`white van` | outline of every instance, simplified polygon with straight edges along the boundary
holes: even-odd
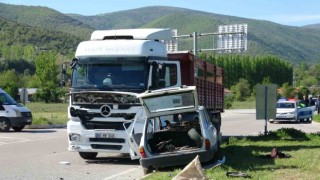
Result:
[[[14,99],[3,90],[0,87],[0,131],[8,132],[11,128],[15,131],[21,131],[25,126],[26,125],[30,125],[32,122],[32,114],[30,110],[22,105],[17,103]]]

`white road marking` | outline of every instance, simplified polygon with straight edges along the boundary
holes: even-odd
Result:
[[[36,139],[34,140],[26,139],[19,141],[5,143],[1,142],[4,144],[0,144],[1,147],[1,145],[14,144],[19,143],[32,142],[45,140],[54,139],[58,139],[56,138],[44,138],[40,139]],[[13,139],[15,139],[14,137]]]
[[[141,168],[139,167],[141,166],[134,168],[133,168],[122,172],[118,174],[113,175],[103,179],[106,180],[115,179],[116,177],[120,177],[120,175],[122,180],[123,178],[123,176],[122,175],[130,173],[134,171],[136,171],[140,169],[141,172],[142,172]]]

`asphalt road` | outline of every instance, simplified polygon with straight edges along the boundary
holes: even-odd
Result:
[[[256,109],[242,109],[240,110],[226,110],[222,115],[222,125],[221,129],[223,136],[242,136],[255,135],[264,134],[265,130],[265,120],[256,120]],[[271,131],[276,130],[282,128],[293,128],[298,129],[307,133],[320,132],[320,123],[314,122],[310,123],[304,122],[300,123],[286,122],[272,123],[267,122],[267,131]]]
[[[0,133],[0,179],[21,179],[25,180],[30,179],[34,180],[38,179],[41,180],[48,179],[59,180],[106,179],[139,179],[143,174],[138,161],[133,161],[126,157],[121,156],[121,154],[111,154],[104,157],[98,156],[97,160],[93,161],[88,161],[81,159],[77,153],[69,152],[67,149],[67,134],[66,129],[27,129],[20,132]]]
[[[0,179],[28,179],[32,180],[41,179],[75,180],[90,179],[139,179],[144,175],[138,161],[133,161],[126,157],[124,157],[120,154],[114,154],[98,156],[97,160],[87,161],[80,158],[78,154],[67,150],[67,133],[65,128],[61,129],[26,129],[21,132],[0,133]],[[264,120],[255,120],[255,110],[228,110],[221,115],[223,120],[221,129],[224,136],[232,136],[257,135],[264,132]],[[312,124],[306,123],[301,123],[297,124],[291,123],[283,123],[267,124],[268,130],[273,130],[284,127],[293,127],[308,132],[320,132],[320,124],[313,122]]]

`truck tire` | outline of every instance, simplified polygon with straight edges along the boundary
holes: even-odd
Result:
[[[17,132],[23,131],[21,130],[24,129],[25,126],[16,126],[11,128],[13,129],[13,130]]]
[[[84,159],[89,160],[95,159],[98,154],[97,152],[79,152],[80,157]]]
[[[10,119],[8,119],[4,117],[0,117],[0,131],[5,132],[9,132],[10,128],[11,128],[11,124],[9,120]]]

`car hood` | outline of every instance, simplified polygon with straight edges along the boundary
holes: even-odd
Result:
[[[183,86],[185,87],[164,89],[153,91],[149,91],[137,95],[148,117],[148,118],[157,116],[161,116],[170,114],[175,113],[181,113],[185,112],[194,111],[198,109],[198,99],[196,90],[196,86]]]
[[[16,110],[20,112],[32,112],[26,107],[18,104],[16,105],[6,105],[9,106],[14,110]]]

